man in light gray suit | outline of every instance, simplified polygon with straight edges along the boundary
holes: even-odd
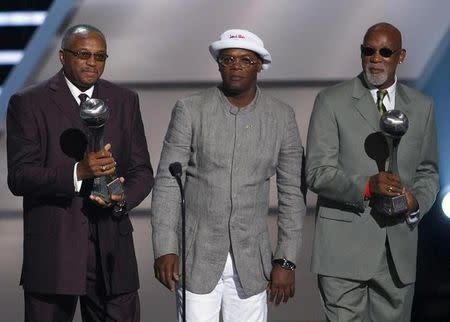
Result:
[[[438,175],[435,118],[432,100],[419,92],[398,82],[396,76],[396,67],[406,59],[406,52],[402,47],[401,32],[389,23],[379,23],[369,28],[365,35],[361,50],[363,72],[355,78],[324,90],[318,94],[311,117],[307,143],[306,174],[309,188],[318,195],[312,268],[318,275],[318,281],[326,315],[329,321],[409,321],[415,280],[417,245],[417,223],[433,204],[438,190]],[[409,118],[409,129],[401,140],[398,151],[399,176],[385,172],[377,166],[370,149],[381,150],[372,138],[380,131],[380,113],[393,109],[402,111]],[[372,208],[373,197],[381,195],[392,197],[406,193],[407,210],[399,216],[383,215]]]
[[[295,280],[295,268],[305,207],[301,190],[302,147],[293,108],[265,94],[257,85],[257,74],[270,66],[271,57],[260,38],[246,30],[235,29],[224,32],[219,39],[211,44],[210,52],[218,64],[222,79],[222,84],[180,100],[176,103],[164,142],[152,200],[152,220],[156,278],[173,292],[179,279],[180,199],[177,183],[168,170],[170,163],[177,161],[181,163],[186,203],[186,274],[187,296],[186,313],[187,321],[219,321],[220,309],[225,322],[259,322],[267,320],[267,305],[266,288],[269,293],[269,300],[278,304],[294,296]],[[269,210],[269,180],[275,173],[278,191],[278,243],[273,257],[266,220]],[[179,287],[177,294],[179,300],[181,291]]]

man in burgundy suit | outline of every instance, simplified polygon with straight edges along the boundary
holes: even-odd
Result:
[[[25,297],[25,321],[59,322],[72,321],[79,297],[83,321],[139,321],[138,274],[132,234],[133,228],[127,212],[138,205],[149,193],[153,185],[153,174],[136,93],[100,79],[108,56],[105,38],[101,31],[89,25],[77,25],[69,29],[64,36],[59,54],[62,70],[45,82],[26,89],[12,96],[9,103],[7,121],[8,184],[14,195],[23,196],[24,224],[23,264],[21,281]],[[104,127],[104,141],[106,145],[100,151],[86,152],[89,130],[80,120],[79,103],[87,97],[82,94],[103,100],[110,110],[110,116]],[[120,177],[124,188],[124,194],[112,195],[110,203],[91,195],[93,178],[112,174],[114,172]]]

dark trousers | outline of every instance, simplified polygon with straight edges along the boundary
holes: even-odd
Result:
[[[103,276],[99,260],[99,252],[97,240],[97,231],[95,225],[91,225],[91,231],[89,241],[86,294],[81,296],[73,295],[45,294],[30,292],[25,292],[25,322],[72,322],[79,297],[80,301],[80,308],[83,322],[140,322],[140,307],[138,291],[110,296],[106,295]]]

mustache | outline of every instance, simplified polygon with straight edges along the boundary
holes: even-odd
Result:
[[[82,68],[81,71],[84,72],[92,72],[97,73],[97,69],[93,68]]]
[[[368,63],[366,66],[366,70],[369,70],[371,68],[380,69],[384,71],[386,71],[386,67],[384,63]]]

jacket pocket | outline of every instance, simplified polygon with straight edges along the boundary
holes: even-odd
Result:
[[[351,212],[347,212],[337,209],[332,209],[328,208],[320,207],[318,211],[318,214],[320,218],[328,219],[333,220],[345,222],[353,222],[355,218],[355,216],[359,216],[356,214]]]

